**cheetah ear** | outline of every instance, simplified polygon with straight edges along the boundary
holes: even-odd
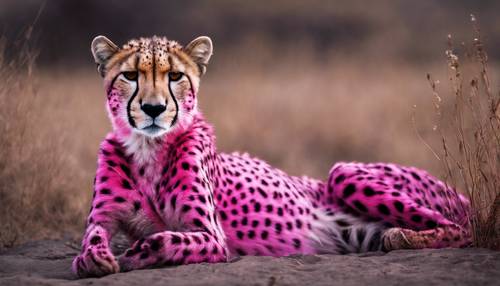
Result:
[[[186,46],[184,50],[195,62],[198,66],[202,75],[206,72],[206,67],[213,52],[213,47],[212,42],[210,38],[206,36],[202,36],[197,38],[192,41]]]
[[[104,36],[101,35],[94,38],[91,44],[91,50],[95,61],[97,65],[98,72],[104,77],[105,73],[105,66],[108,61],[115,53],[119,51],[119,47],[110,40]]]

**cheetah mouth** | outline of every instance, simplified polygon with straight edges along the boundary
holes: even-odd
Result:
[[[163,133],[165,130],[166,129],[154,123],[150,125],[141,129],[141,131],[145,132],[148,135],[152,136],[156,136]]]

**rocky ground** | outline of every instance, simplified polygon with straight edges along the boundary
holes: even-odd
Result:
[[[77,280],[70,270],[71,260],[78,253],[78,248],[75,244],[65,241],[35,241],[0,253],[0,285],[139,285],[143,286],[164,285],[335,285],[385,285],[500,285],[500,252],[476,248],[462,249],[421,250],[396,251],[388,253],[370,253],[358,255],[327,255],[295,256],[279,258],[265,257],[244,257],[228,263],[187,265],[160,269],[142,270],[116,274],[101,278],[83,279]]]

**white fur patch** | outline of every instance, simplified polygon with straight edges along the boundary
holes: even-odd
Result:
[[[318,216],[318,220],[312,221],[312,232],[310,235],[313,245],[319,253],[329,253],[333,254],[366,252],[375,249],[371,244],[372,240],[377,238],[385,228],[380,223],[366,222],[356,217],[340,212],[329,214],[319,209],[314,212]],[[358,235],[363,234],[363,241],[358,241]],[[381,249],[379,243],[375,241],[377,249]]]

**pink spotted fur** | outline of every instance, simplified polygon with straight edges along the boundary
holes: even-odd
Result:
[[[336,254],[405,248],[444,247],[460,247],[470,243],[468,216],[468,201],[443,183],[422,170],[390,164],[338,163],[333,166],[326,182],[305,177],[290,176],[260,160],[245,154],[224,154],[216,151],[213,129],[197,109],[197,87],[193,85],[179,103],[180,115],[185,114],[174,129],[162,136],[151,138],[135,132],[126,119],[117,114],[124,104],[119,90],[110,85],[108,89],[108,111],[114,127],[100,146],[92,205],[82,243],[82,253],[73,261],[73,271],[81,277],[100,276],[121,271],[162,266],[206,262],[224,262],[237,255],[257,255],[284,256],[292,254],[332,253]],[[110,250],[109,244],[113,236],[120,231],[126,233],[134,242],[130,249],[116,259]]]

